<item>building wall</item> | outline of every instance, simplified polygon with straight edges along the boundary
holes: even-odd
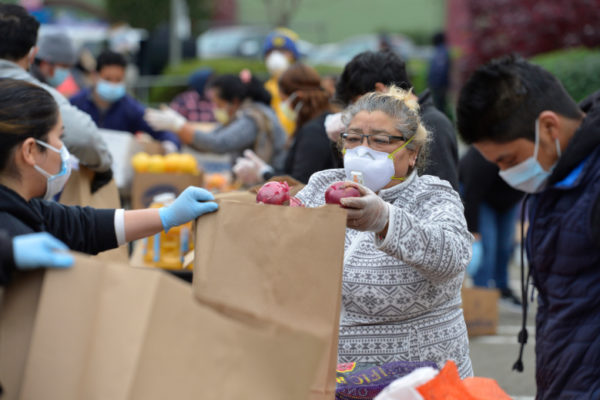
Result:
[[[443,28],[445,21],[446,0],[300,0],[300,6],[292,19],[290,27],[294,30],[304,39],[314,43],[322,43],[339,41],[353,35],[383,31],[398,33],[409,32],[433,33]],[[264,0],[237,0],[238,12],[238,21],[242,24],[269,24]],[[288,4],[291,0],[273,0],[272,4]]]

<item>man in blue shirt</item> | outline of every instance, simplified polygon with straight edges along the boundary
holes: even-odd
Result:
[[[97,69],[96,83],[92,89],[84,89],[70,99],[72,104],[88,114],[100,128],[131,132],[133,134],[140,131],[148,133],[157,140],[161,142],[166,152],[174,152],[180,148],[181,143],[177,135],[171,132],[153,130],[143,118],[146,107],[132,97],[127,94],[124,81],[127,62],[121,54],[110,51],[104,51],[97,59]]]

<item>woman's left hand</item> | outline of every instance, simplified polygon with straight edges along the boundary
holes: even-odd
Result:
[[[362,196],[360,197],[348,197],[341,199],[341,204],[348,209],[347,220],[347,225],[349,228],[361,231],[370,231],[378,233],[383,232],[388,223],[389,215],[389,204],[382,199],[371,190],[364,186],[354,183],[348,184],[358,189]]]

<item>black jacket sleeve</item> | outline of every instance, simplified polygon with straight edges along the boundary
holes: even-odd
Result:
[[[0,286],[5,286],[10,282],[12,275],[15,269],[13,254],[12,239],[6,231],[0,229]]]
[[[285,173],[302,182],[307,183],[311,175],[316,172],[333,167],[333,161],[330,143],[324,128],[324,117],[313,120],[306,124],[297,131],[295,135],[295,141],[290,151],[286,160]]]
[[[32,200],[32,206],[38,207],[44,219],[45,230],[64,242],[70,249],[90,254],[96,254],[102,251],[118,247],[114,223],[115,209],[95,209],[90,207],[66,206],[58,203],[39,200]]]
[[[594,207],[592,211],[592,216],[591,220],[592,224],[592,239],[600,249],[600,196],[596,199]]]
[[[448,181],[454,189],[458,191],[458,148],[456,136],[453,125],[447,117],[436,109],[432,107],[428,107],[422,114],[422,120],[425,127],[430,131],[431,139],[429,146],[429,154],[428,159],[422,174],[427,175],[433,175]]]
[[[479,233],[478,223],[479,211],[480,206],[484,199],[486,192],[491,186],[497,172],[497,167],[486,161],[474,147],[470,147],[460,161],[459,172],[460,170],[461,193],[464,203],[465,211],[465,216],[469,231],[475,233]]]

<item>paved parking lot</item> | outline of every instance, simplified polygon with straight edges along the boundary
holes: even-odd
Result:
[[[496,380],[504,391],[516,400],[533,400],[535,396],[535,317],[536,305],[531,303],[527,323],[529,335],[528,343],[525,347],[523,359],[524,371],[520,373],[512,370],[512,366],[518,357],[519,347],[517,336],[521,326],[521,312],[515,308],[500,303],[498,307],[499,319],[497,335],[474,337],[470,339],[470,351],[474,372],[476,376],[488,377]],[[519,267],[514,262],[510,269],[511,287],[520,298],[520,293],[516,289],[520,288],[519,277]]]

